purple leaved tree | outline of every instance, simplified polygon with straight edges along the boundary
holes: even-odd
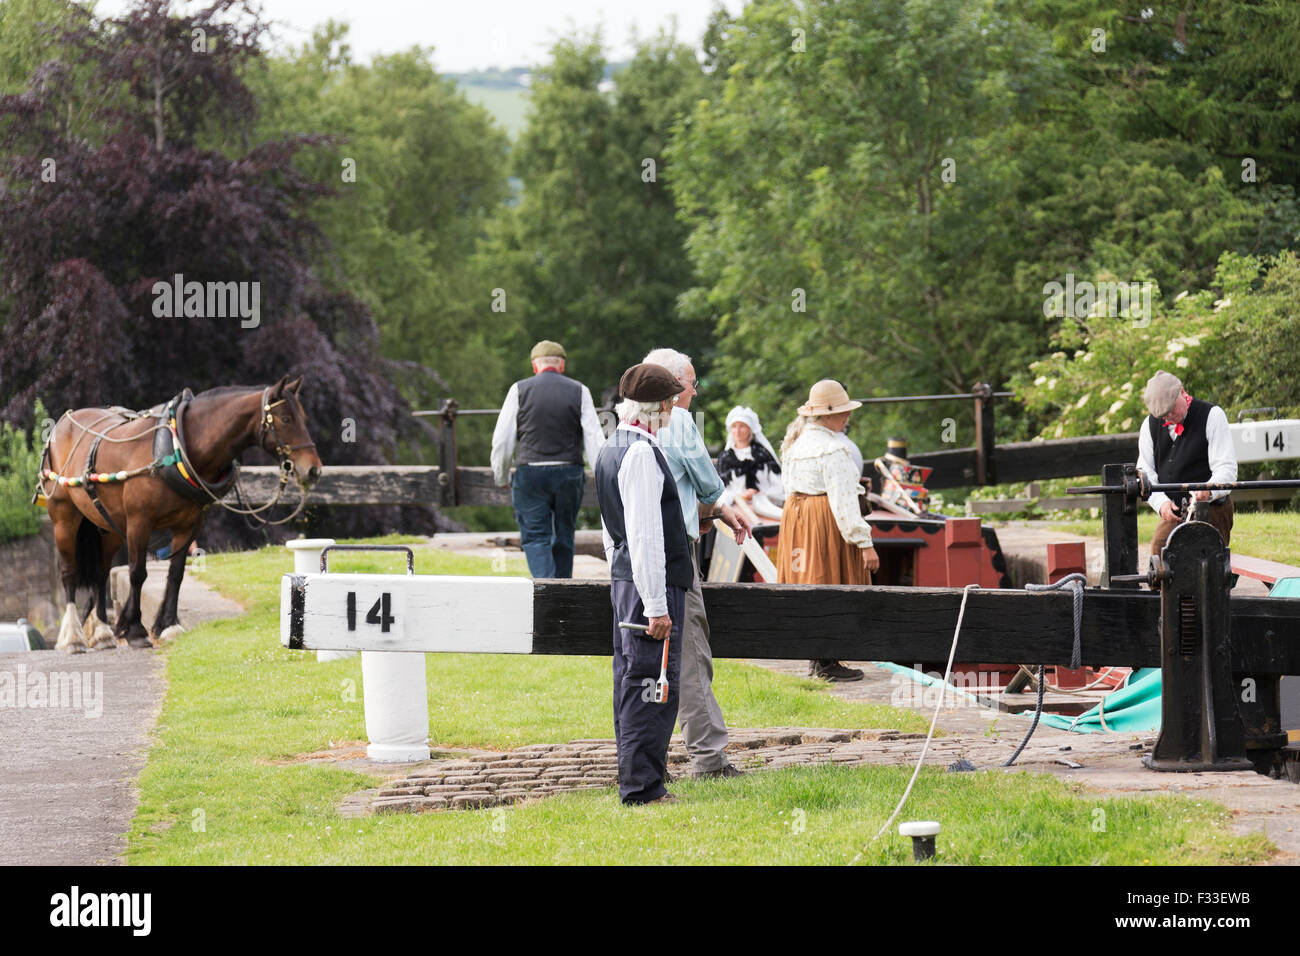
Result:
[[[305,376],[302,399],[325,464],[386,462],[411,418],[393,379],[411,371],[380,356],[378,330],[367,308],[353,296],[320,282],[311,265],[323,243],[307,209],[330,189],[301,175],[294,154],[330,143],[328,136],[301,134],[259,144],[250,143],[257,104],[241,77],[258,56],[267,27],[247,0],[218,0],[192,14],[179,16],[170,0],[141,0],[121,17],[101,20],[83,12],[60,36],[60,58],[37,69],[24,92],[0,100],[0,417],[26,424],[38,397],[55,416],[66,407],[115,404],[144,408],[188,388],[272,382],[285,374]],[[330,525],[331,533],[375,528],[372,515]],[[342,435],[344,418],[355,421],[354,434]]]

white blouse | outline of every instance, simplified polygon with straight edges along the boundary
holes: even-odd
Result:
[[[782,457],[782,476],[786,492],[813,495],[826,494],[840,534],[849,543],[862,548],[873,547],[870,526],[859,510],[858,496],[864,491],[859,481],[860,471],[854,464],[849,452],[837,434],[818,424],[810,423]]]

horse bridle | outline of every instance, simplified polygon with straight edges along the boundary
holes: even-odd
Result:
[[[289,476],[296,470],[291,457],[293,452],[304,449],[315,449],[315,442],[309,442],[290,446],[285,444],[279,435],[273,409],[288,400],[283,396],[274,402],[270,402],[270,386],[263,390],[261,402],[262,408],[256,438],[258,446],[266,450],[265,437],[269,433],[274,442],[274,452],[278,458],[282,483],[287,481]]]

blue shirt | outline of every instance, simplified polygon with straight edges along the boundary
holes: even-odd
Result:
[[[693,540],[699,537],[698,503],[712,504],[721,496],[724,487],[691,414],[686,409],[673,408],[669,425],[656,434],[678,492],[687,534]]]

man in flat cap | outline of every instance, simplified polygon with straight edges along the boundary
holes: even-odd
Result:
[[[1161,369],[1147,382],[1143,398],[1150,414],[1139,433],[1139,457],[1137,468],[1154,483],[1216,483],[1237,481],[1237,466],[1226,413],[1219,406],[1191,397],[1176,376]],[[1161,518],[1151,543],[1151,554],[1158,555],[1190,505],[1187,495],[1172,499],[1162,492],[1153,492],[1148,502]],[[1210,501],[1208,521],[1222,534],[1225,545],[1229,545],[1234,511],[1229,491],[1197,491],[1192,494],[1197,500]]]
[[[583,453],[593,468],[604,437],[588,387],[564,375],[566,352],[559,343],[545,340],[536,344],[530,352],[534,376],[514,383],[508,391],[493,434],[491,464],[497,486],[510,485],[512,503],[530,573],[535,578],[572,578],[575,526],[585,487]],[[512,481],[509,474],[512,458],[518,463]]]
[[[683,385],[663,366],[642,363],[627,369],[620,382],[619,425],[600,451],[595,468],[605,550],[610,567],[613,620],[613,713],[618,762],[620,798],[625,805],[674,800],[664,787],[669,741],[677,717],[683,621],[686,595],[694,580],[694,569],[675,483],[656,436],[668,422]],[[670,640],[667,667],[668,693],[661,703],[653,699],[660,672],[665,638]],[[619,623],[648,624],[648,632],[620,627]]]

